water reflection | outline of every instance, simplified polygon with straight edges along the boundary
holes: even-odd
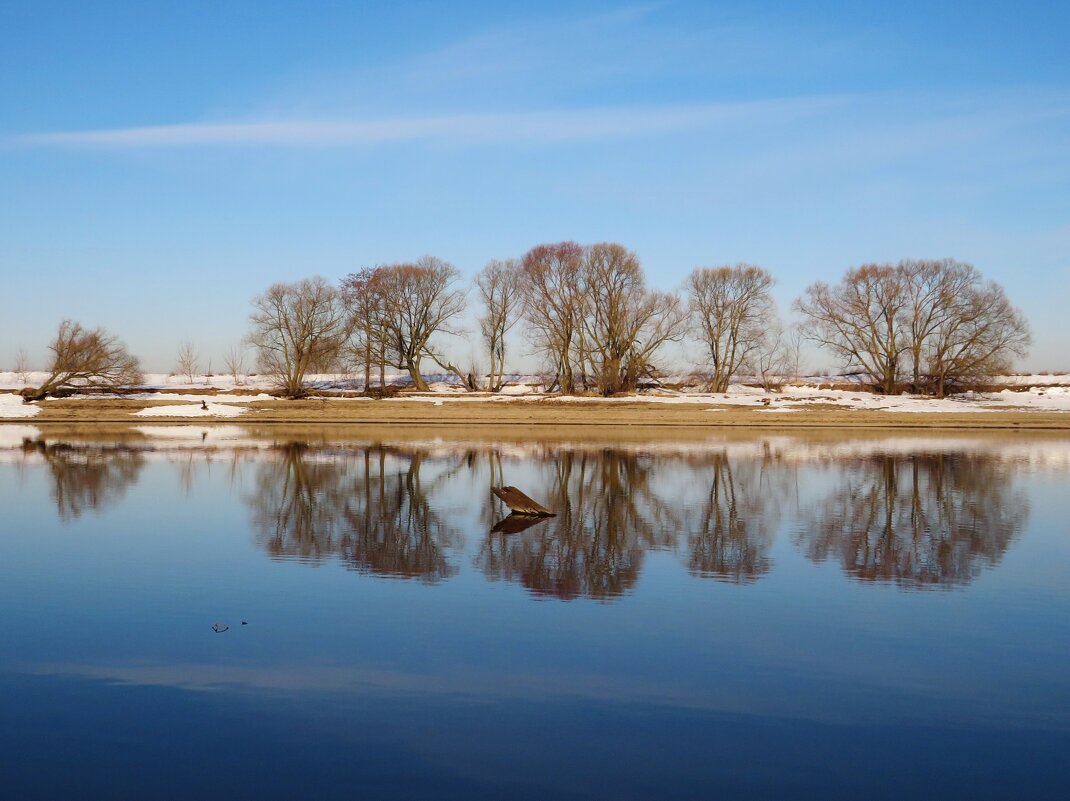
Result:
[[[333,556],[357,571],[434,583],[454,574],[457,568],[448,562],[444,549],[461,545],[461,531],[444,519],[431,501],[434,490],[442,483],[442,476],[427,485],[421,477],[424,454],[380,447],[331,452],[294,442],[277,449],[277,456],[257,466],[253,492],[246,496],[258,540],[272,557],[317,561]]]
[[[1024,493],[1014,487],[1009,466],[975,454],[920,454],[912,456],[880,455],[851,460],[841,466],[839,486],[803,515],[794,540],[809,558],[815,561],[838,558],[846,574],[863,581],[891,581],[908,588],[965,585],[983,570],[997,564],[1024,523],[1030,510]]]
[[[1030,514],[1025,494],[1013,484],[1013,461],[996,458],[982,449],[903,455],[863,449],[862,454],[829,456],[801,446],[773,449],[758,442],[735,448],[651,449],[620,447],[478,444],[425,446],[397,444],[313,445],[305,442],[227,450],[141,444],[49,443],[42,439],[24,442],[20,459],[45,464],[57,512],[64,522],[118,503],[139,478],[150,453],[177,465],[180,484],[191,494],[194,474],[211,463],[231,461],[231,478],[248,510],[256,543],[273,558],[309,562],[336,560],[357,572],[437,583],[455,575],[467,560],[488,579],[515,582],[541,598],[611,600],[634,590],[650,550],[675,552],[693,576],[736,584],[753,584],[771,571],[774,536],[786,517],[791,521],[792,541],[802,554],[815,561],[837,560],[848,575],[859,580],[893,582],[905,588],[964,585],[1000,560]],[[542,521],[507,517],[489,488],[514,482],[557,513]],[[254,465],[251,477],[237,471],[238,463]],[[465,532],[473,532],[471,550],[465,555]]]
[[[475,562],[488,578],[518,581],[535,594],[566,599],[585,597],[600,599],[616,597],[630,589],[638,579],[645,551],[652,548],[672,547],[680,518],[652,486],[657,460],[639,453],[607,449],[600,451],[560,451],[550,464],[551,480],[542,496],[557,516],[517,533],[499,529],[487,535]]]
[[[25,440],[22,447],[24,455],[41,457],[52,479],[52,495],[60,520],[67,522],[80,517],[89,510],[98,512],[121,501],[128,489],[136,483],[145,463],[143,454],[136,450],[117,445],[72,445],[65,443],[48,443],[42,440]]]
[[[769,571],[771,563],[769,554],[782,510],[796,473],[794,466],[777,463],[768,452],[758,459],[730,459],[726,453],[720,453],[703,460],[696,468],[696,488],[707,486],[703,503],[689,514],[686,526],[689,571],[694,575],[734,583],[751,583]]]

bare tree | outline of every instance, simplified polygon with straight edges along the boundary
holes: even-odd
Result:
[[[915,392],[930,391],[942,398],[951,385],[977,380],[1010,369],[1012,357],[1024,355],[1030,339],[1027,322],[1010,303],[1001,287],[993,283],[983,284],[981,273],[969,264],[945,259],[937,261],[903,261],[898,266],[911,303],[904,309],[903,326],[908,335],[912,366],[912,383]]]
[[[176,361],[176,372],[186,377],[188,383],[192,384],[198,368],[198,353],[193,343],[189,341],[184,341],[179,349]]]
[[[770,336],[770,332],[777,324],[775,305],[771,293],[775,280],[766,269],[746,264],[713,268],[699,268],[692,272],[687,283],[690,312],[698,327],[713,371],[709,389],[718,392],[726,391],[733,375],[747,362],[763,355],[768,367],[770,358],[779,345],[779,338]],[[765,354],[758,353],[764,346]]]
[[[898,266],[908,299],[902,311],[902,324],[911,360],[912,376],[912,392],[922,392],[925,368],[924,359],[927,344],[938,330],[946,326],[956,315],[961,300],[969,296],[981,277],[972,265],[946,259],[939,261],[903,261]]]
[[[245,363],[245,349],[239,346],[231,345],[224,356],[224,364],[228,373],[232,378],[234,386],[240,385],[246,368]]]
[[[457,287],[460,275],[454,266],[438,258],[427,256],[412,264],[396,264],[378,268],[374,273],[374,289],[381,299],[383,310],[380,321],[386,342],[386,357],[398,368],[408,371],[417,389],[427,392],[429,388],[421,372],[421,361],[428,356],[441,367],[461,377],[467,389],[475,389],[475,377],[457,367],[432,345],[432,337],[439,333],[458,334],[452,323],[465,309],[465,292]]]
[[[24,384],[27,382],[29,370],[28,363],[28,355],[25,349],[20,347],[16,353],[14,368],[14,372],[20,382]]]
[[[48,368],[48,377],[40,387],[26,392],[26,398],[33,400],[39,400],[61,389],[90,386],[109,389],[120,389],[141,383],[143,379],[138,359],[127,352],[126,345],[102,328],[87,330],[79,323],[65,319],[60,325],[56,336],[48,348],[52,354]]]
[[[676,295],[647,290],[638,257],[619,244],[604,243],[590,246],[584,252],[581,286],[583,303],[581,307],[579,349],[584,372],[593,378],[604,395],[635,390],[640,377],[651,372],[653,355],[666,343],[682,337],[686,316]]]
[[[283,393],[292,399],[306,394],[306,376],[318,368],[328,365],[336,358],[348,335],[347,316],[338,290],[323,278],[318,276],[293,283],[277,283],[253,300],[253,311],[250,317],[251,330],[248,339],[256,351],[260,370],[274,377]]]
[[[581,326],[582,293],[581,280],[583,248],[575,242],[562,242],[555,244],[544,244],[531,249],[522,259],[522,292],[524,303],[524,313],[537,351],[543,353],[552,366],[556,376],[556,384],[565,395],[575,393],[576,385],[573,363]]]
[[[341,290],[344,302],[351,317],[350,321],[351,337],[347,351],[350,364],[363,369],[365,393],[370,390],[372,368],[378,368],[380,390],[385,386],[385,376],[387,336],[384,324],[385,300],[380,289],[384,281],[377,280],[380,268],[364,268],[342,280]]]
[[[949,312],[942,316],[942,323],[933,331],[926,344],[933,391],[938,397],[943,397],[950,386],[979,380],[1011,369],[1012,356],[1025,356],[1031,338],[1028,325],[1024,317],[1010,302],[1001,286],[991,282],[987,285],[971,287],[964,295],[955,299]]]
[[[892,265],[869,264],[849,271],[835,288],[820,281],[807,288],[804,297],[795,301],[795,309],[805,317],[801,327],[806,337],[827,348],[840,357],[846,366],[864,371],[869,376],[878,390],[884,393],[894,393],[897,387],[900,359],[909,342],[903,328],[903,318],[911,300],[903,278],[903,271]]]
[[[774,316],[748,357],[746,365],[760,382],[763,388],[767,391],[774,389],[777,383],[788,370],[787,366],[791,358],[791,340],[780,321]]]
[[[983,284],[981,274],[971,265],[949,259],[934,261],[904,261],[896,265],[869,265],[849,271],[837,288],[820,283],[808,287],[805,298],[796,301],[796,309],[805,316],[804,329],[808,337],[841,356],[846,363],[867,372],[881,392],[894,392],[899,379],[901,358],[909,358],[913,391],[929,391],[942,397],[951,387],[1010,369],[1013,357],[1024,355],[1030,341],[1028,326],[1022,314],[1011,305],[1002,288],[995,283]]]
[[[802,374],[802,352],[803,334],[797,325],[791,325],[782,344],[783,356],[781,371],[782,377],[794,382],[798,382]]]
[[[481,332],[490,355],[489,388],[494,392],[499,392],[504,382],[506,343],[505,336],[517,322],[522,308],[520,263],[513,259],[505,261],[493,260],[487,264],[476,278],[476,285],[484,307],[484,314],[479,320]]]

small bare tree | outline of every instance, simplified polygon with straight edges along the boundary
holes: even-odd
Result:
[[[506,335],[516,323],[522,309],[520,263],[515,260],[500,261],[495,259],[487,264],[476,278],[476,285],[484,307],[484,313],[479,321],[481,331],[490,356],[489,387],[492,392],[500,392],[504,382],[506,345],[505,340]]]
[[[240,386],[246,369],[245,362],[245,349],[239,346],[231,345],[224,356],[224,361],[225,367],[235,386]]]
[[[20,347],[16,353],[14,368],[14,372],[19,381],[24,384],[27,382],[29,370],[28,363],[28,355],[25,349]]]
[[[746,363],[762,361],[771,368],[770,356],[779,348],[779,341],[771,346],[769,333],[778,326],[776,311],[771,292],[775,280],[768,271],[754,265],[740,264],[713,268],[699,268],[692,272],[687,281],[690,314],[697,324],[713,372],[710,384],[711,391],[725,392],[734,374]]]
[[[183,376],[187,379],[187,383],[192,384],[198,368],[198,362],[199,356],[193,343],[189,341],[185,341],[181,345],[179,349],[176,361],[176,373]]]
[[[293,283],[277,283],[253,300],[253,311],[250,317],[251,328],[248,339],[256,351],[260,371],[272,376],[287,397],[296,398],[306,394],[306,376],[322,366],[330,364],[336,358],[348,335],[348,322],[339,291],[323,278],[318,276]]]
[[[788,359],[787,349],[788,341],[782,324],[774,318],[769,327],[751,352],[746,363],[766,391],[773,390],[784,371],[784,366]]]
[[[40,400],[60,390],[88,386],[113,390],[127,388],[141,383],[143,379],[138,359],[128,352],[125,344],[102,328],[87,330],[79,323],[65,319],[60,325],[55,337],[49,346],[51,356],[46,380],[39,388],[23,392],[29,400]]]

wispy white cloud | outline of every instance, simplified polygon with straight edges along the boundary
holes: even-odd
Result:
[[[91,130],[41,132],[17,136],[11,141],[26,146],[143,148],[227,145],[256,145],[302,147],[339,146],[366,146],[418,140],[440,141],[457,144],[473,144],[493,142],[559,142],[642,136],[738,125],[766,125],[822,112],[843,102],[841,97],[805,97],[757,101],[661,106],[555,110],[545,111],[466,114],[355,120],[321,119],[228,122],[203,122]]]

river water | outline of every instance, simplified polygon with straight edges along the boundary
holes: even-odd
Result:
[[[317,432],[258,436],[233,427],[148,429],[113,439],[59,436],[10,425],[0,435],[0,796],[13,799],[228,798],[706,799],[1064,798],[1070,769],[1070,439],[1039,436],[679,436],[669,439],[357,437]],[[541,522],[508,517],[489,488],[515,485],[557,513]]]

